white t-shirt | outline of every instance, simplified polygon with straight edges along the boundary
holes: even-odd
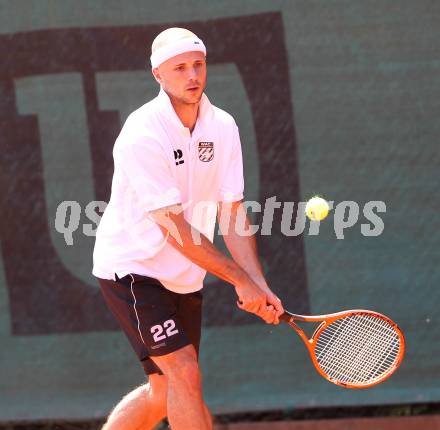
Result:
[[[93,274],[102,279],[115,279],[115,272],[120,278],[131,272],[159,279],[170,291],[185,293],[201,290],[206,271],[193,263],[166,241],[166,237],[157,225],[148,218],[148,211],[180,203],[184,206],[184,218],[212,241],[216,222],[218,201],[237,201],[242,199],[244,186],[242,154],[238,129],[232,116],[211,104],[204,93],[200,102],[198,118],[192,134],[181,122],[174,110],[167,94],[161,89],[158,96],[135,111],[128,117],[114,145],[113,154],[115,166],[110,200],[98,227],[93,257],[94,261]]]

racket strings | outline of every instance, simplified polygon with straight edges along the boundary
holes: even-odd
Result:
[[[375,342],[374,337],[370,337],[359,342],[363,338],[359,338],[359,327],[353,326],[353,321],[344,321],[338,326],[336,331],[332,333],[330,342],[326,345],[325,350],[320,353],[320,360],[323,365],[327,364],[329,375],[333,377],[342,376],[337,373],[343,371],[353,378],[362,379],[368,378],[370,371],[371,364],[378,362],[377,357],[383,351]],[[344,330],[351,330],[352,341],[348,346],[346,338],[340,337]],[[344,356],[334,354],[342,347],[344,347]],[[323,362],[324,353],[328,363]],[[357,345],[359,348],[353,348],[353,345]],[[373,327],[370,323],[370,329]],[[372,331],[377,334],[376,330]]]
[[[348,343],[349,339],[343,338],[337,338],[340,334],[341,330],[345,328],[349,322],[345,318],[340,325],[339,325],[335,331],[333,327],[330,327],[322,333],[323,338],[328,342],[325,348],[320,353],[321,356],[330,346],[339,346],[340,342],[344,342]],[[345,329],[350,330],[352,340],[356,340],[357,343],[359,343],[359,327],[353,326],[353,324]],[[368,339],[377,341],[382,342],[382,333],[370,326],[371,332],[378,336],[380,336],[379,340],[374,337],[369,337]],[[387,333],[391,334],[395,332],[392,329]],[[333,345],[332,341],[333,342],[338,342],[338,344]],[[356,352],[354,349],[352,352]],[[337,358],[336,356],[333,358]]]
[[[328,364],[327,366],[330,371],[330,376],[337,377],[337,372],[343,370],[350,376],[353,378],[364,379],[368,380],[372,372],[374,375],[374,369],[371,373],[371,364],[376,363],[376,368],[382,364],[391,365],[393,361],[389,361],[390,357],[385,354],[384,359],[380,362],[380,355],[382,351],[378,345],[372,337],[362,344],[362,350],[353,349],[350,351],[346,351],[345,357],[338,356],[334,355],[332,359],[328,360]],[[338,341],[339,345],[334,344],[333,348],[340,348],[342,343]],[[376,355],[372,354],[372,348],[374,348],[373,352],[377,352]],[[384,346],[382,342],[379,346]],[[353,343],[349,346],[353,347]],[[351,369],[351,376],[349,373]]]
[[[342,332],[342,328],[354,330],[351,334],[356,340],[355,345],[361,346],[361,349],[357,348],[353,348],[354,342],[350,343],[351,350],[349,350],[339,337],[336,342],[334,333],[332,336],[334,343],[330,343],[332,350],[327,345],[326,352],[333,352],[344,345],[345,351],[345,356],[341,356],[333,355],[331,359],[327,359],[327,367],[329,371],[329,375],[333,377],[342,376],[337,373],[343,371],[353,378],[368,380],[371,376],[371,366],[376,362],[376,367],[382,363],[387,364],[387,356],[385,353],[385,360],[380,361],[380,357],[383,351],[384,346],[383,341],[379,341],[380,346],[374,337],[370,337],[360,344],[360,340],[357,328],[354,328],[352,323],[349,328],[346,322],[338,328],[337,335]],[[321,353],[319,358],[323,358],[323,353]],[[377,334],[376,330],[372,331]],[[369,328],[372,328],[371,323]]]
[[[362,314],[348,316],[335,321],[323,330],[317,340],[315,351],[316,358],[322,370],[327,374],[329,378],[339,382],[358,385],[368,384],[386,375],[395,365],[398,358],[400,347],[400,339],[398,334],[391,324],[377,316]]]
[[[349,377],[353,383],[355,379],[359,381],[368,380],[371,376],[371,365],[374,363],[381,364],[377,357],[382,351],[372,337],[361,343],[360,344],[358,335],[355,343],[351,342],[348,346],[346,340],[339,337],[344,328],[348,330],[347,323],[339,327],[337,332],[332,334],[332,341],[326,347],[324,351],[319,354],[319,360],[323,366],[326,365],[326,369],[330,377],[337,378],[343,376],[341,372],[345,373],[345,382],[350,382]],[[344,347],[344,356],[334,354],[342,347]],[[327,362],[323,361],[324,353],[327,360]],[[357,345],[357,348],[353,348],[353,345]],[[371,353],[376,351],[376,355]],[[354,335],[354,331],[350,334]]]

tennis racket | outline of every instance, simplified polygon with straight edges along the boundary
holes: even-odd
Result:
[[[280,316],[280,320],[284,321],[294,329],[305,343],[313,363],[319,374],[332,383],[347,388],[366,388],[381,383],[392,375],[397,369],[401,363],[404,355],[405,345],[404,335],[397,325],[389,318],[379,313],[367,310],[350,310],[332,314],[315,316],[308,316],[298,315],[286,312]],[[305,333],[295,322],[316,322],[320,323],[310,339]]]

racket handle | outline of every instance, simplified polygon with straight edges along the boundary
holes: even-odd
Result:
[[[292,317],[289,313],[285,312],[279,316],[279,319],[284,322],[289,323]]]

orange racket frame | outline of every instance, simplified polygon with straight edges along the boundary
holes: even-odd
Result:
[[[360,309],[358,310],[354,309],[326,315],[308,316],[294,314],[286,311],[280,317],[280,319],[290,325],[297,333],[303,341],[307,348],[313,364],[320,375],[330,382],[345,388],[353,388],[357,389],[364,388],[368,388],[383,382],[391,376],[399,367],[403,359],[405,351],[405,339],[402,331],[395,322],[386,316],[377,312]],[[368,315],[377,317],[389,323],[399,336],[399,350],[394,365],[381,377],[368,384],[356,385],[341,382],[333,379],[326,374],[321,368],[316,358],[315,351],[317,340],[322,331],[329,325],[335,321],[353,315]],[[309,322],[319,322],[321,323],[315,330],[310,340],[305,333],[294,321]]]

